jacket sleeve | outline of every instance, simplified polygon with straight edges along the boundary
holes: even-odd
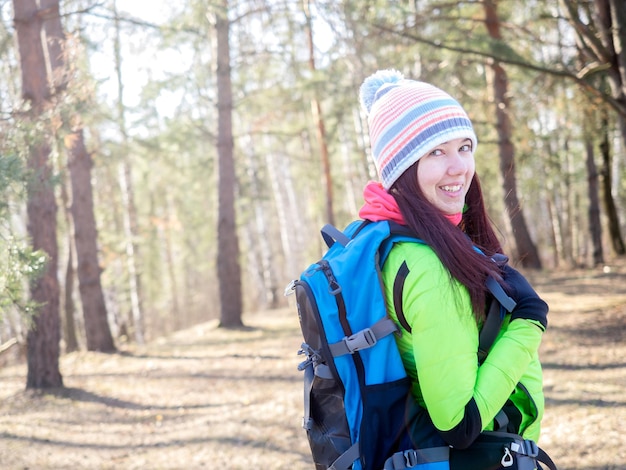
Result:
[[[412,376],[417,377],[423,402],[434,424],[446,442],[458,448],[468,447],[477,436],[493,419],[508,399],[536,353],[540,343],[542,330],[529,321],[520,319],[514,321],[500,334],[484,364],[480,368],[477,363],[478,329],[472,311],[469,295],[463,285],[452,279],[430,248],[425,247],[420,250],[412,250],[408,253],[394,253],[408,260],[409,270],[403,292],[403,307],[407,323],[411,326],[410,345],[399,343],[403,356],[411,347],[415,369]]]

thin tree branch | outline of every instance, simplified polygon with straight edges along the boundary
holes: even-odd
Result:
[[[626,117],[626,104],[620,102],[614,98],[591,85],[587,80],[590,76],[606,69],[605,64],[593,64],[591,68],[587,67],[577,73],[566,69],[557,69],[546,66],[542,64],[533,63],[524,59],[518,55],[507,45],[507,48],[514,53],[515,57],[496,54],[466,47],[454,46],[438,40],[433,40],[425,38],[403,31],[399,31],[388,25],[378,23],[372,25],[376,28],[387,33],[400,36],[433,47],[463,54],[468,54],[475,55],[490,60],[538,72],[568,79],[573,81],[587,91],[606,102],[620,114]]]

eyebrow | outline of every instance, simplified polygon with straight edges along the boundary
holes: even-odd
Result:
[[[463,142],[465,142],[470,141],[468,142],[473,143],[472,139],[468,137],[464,139]],[[452,141],[445,141],[447,142],[443,142],[439,145],[443,145],[448,144]],[[438,147],[434,147],[433,149],[437,148]]]

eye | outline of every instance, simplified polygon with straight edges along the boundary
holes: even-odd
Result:
[[[441,149],[433,149],[429,154],[429,155],[434,156],[439,156],[444,154],[443,150]]]
[[[470,142],[461,146],[459,149],[460,152],[471,152],[472,150],[472,146],[471,142]]]

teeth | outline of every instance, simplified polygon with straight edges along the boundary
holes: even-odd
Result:
[[[448,192],[455,192],[460,190],[461,189],[461,185],[455,185],[451,186],[445,185],[447,186],[442,186],[441,189]]]

